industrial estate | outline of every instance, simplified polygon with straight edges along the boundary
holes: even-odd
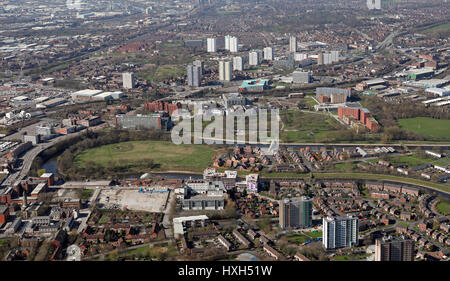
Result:
[[[41,1],[7,0],[0,2],[0,225],[0,260],[5,261],[416,261],[450,261],[450,4],[443,0],[381,1],[381,6],[369,6],[365,0],[175,0]],[[183,127],[183,144],[174,142],[174,129],[184,122],[193,126]],[[262,111],[269,112],[265,123],[261,118]]]

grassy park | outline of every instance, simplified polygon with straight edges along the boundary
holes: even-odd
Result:
[[[303,233],[310,237],[314,239],[319,238],[321,238],[323,233],[321,232],[323,231],[312,231],[311,232],[307,232]]]
[[[125,167],[136,162],[150,160],[159,165],[158,170],[163,171],[173,170],[199,172],[209,165],[214,156],[215,151],[212,147],[204,145],[176,145],[170,142],[154,141],[131,141],[107,145],[89,149],[76,156],[75,161],[75,165],[82,167],[88,162],[93,162],[104,167],[113,166],[118,166]]]
[[[437,211],[443,215],[449,215],[450,213],[450,201],[440,201],[436,206]]]
[[[436,119],[424,117],[417,117],[415,118],[399,119],[398,122],[401,128],[422,135],[428,139],[426,140],[445,141],[450,141],[450,120]]]
[[[292,234],[288,236],[287,235],[287,240],[289,243],[293,243],[298,245],[303,243],[311,239],[311,238],[303,234]]]

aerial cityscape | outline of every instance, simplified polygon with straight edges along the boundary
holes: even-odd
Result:
[[[0,0],[0,260],[5,261],[254,261],[330,261],[450,261],[450,4],[445,0],[7,0]],[[257,268],[257,275],[266,275],[265,268]]]

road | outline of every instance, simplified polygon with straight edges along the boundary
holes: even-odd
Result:
[[[402,148],[406,146],[412,149],[419,147],[424,149],[428,149],[441,148],[445,150],[450,150],[450,143],[435,144],[417,143],[405,143],[401,144],[387,143],[293,143],[281,143],[280,141],[279,145],[287,146],[290,147],[294,146],[307,147],[305,146],[313,147],[317,146],[336,147],[359,147],[357,146],[366,147],[384,147]],[[194,138],[198,139],[216,141],[221,141],[224,143],[229,142],[234,145],[238,142],[234,139],[219,138],[209,137],[200,137],[194,136]],[[245,141],[244,145],[270,145],[272,142],[267,142],[261,141],[257,142]]]
[[[96,204],[97,198],[101,191],[101,189],[95,189],[94,193],[92,195],[89,200],[88,206],[88,210],[86,211],[87,210],[80,211],[80,214],[85,214],[82,219],[77,231],[78,233],[82,233],[85,229],[87,226],[87,222]]]
[[[393,39],[398,35],[400,35],[400,32],[397,31],[390,34],[381,42],[376,46],[376,50],[378,51],[390,46],[392,46],[393,42]]]
[[[8,186],[14,184],[17,180],[21,180],[28,174],[34,159],[43,151],[52,146],[56,143],[76,136],[84,133],[87,129],[92,130],[96,130],[104,128],[104,124],[101,125],[94,127],[84,129],[78,132],[72,134],[59,136],[50,140],[47,142],[38,144],[29,150],[24,153],[19,159],[23,159],[22,167],[18,168],[15,172],[9,174],[5,179],[2,184],[3,185]]]
[[[169,197],[167,203],[165,211],[164,209],[164,214],[162,222],[164,228],[165,234],[166,237],[172,239],[173,237],[173,233],[171,228],[170,215],[173,206],[172,206],[171,202],[174,200],[176,200],[176,197],[175,192],[171,191],[169,194]]]

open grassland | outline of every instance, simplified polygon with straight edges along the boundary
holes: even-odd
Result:
[[[431,33],[435,32],[446,31],[450,30],[450,23],[446,23],[446,24],[439,25],[425,30],[421,33]]]
[[[401,128],[415,133],[420,134],[427,138],[429,140],[450,141],[450,120],[435,119],[431,118],[423,117],[417,117],[415,118],[399,119],[398,122]]]
[[[393,165],[404,164],[405,164],[411,167],[419,166],[422,165],[430,163],[432,161],[431,159],[421,158],[420,156],[416,155],[402,155],[400,156],[390,157],[386,159]]]
[[[125,168],[135,162],[150,160],[159,166],[156,170],[163,171],[172,171],[174,170],[200,172],[211,163],[215,151],[212,147],[205,145],[176,145],[170,142],[156,141],[130,141],[93,148],[87,150],[76,156],[74,164],[82,168],[87,162],[91,161],[99,165],[106,167],[117,166]]]
[[[293,111],[284,110],[279,113],[284,126],[281,136],[282,141],[287,143],[292,142],[320,142],[326,139],[329,133],[336,132],[343,127],[335,120],[324,114],[315,112]]]
[[[323,232],[321,231],[314,231],[310,232],[307,232],[303,233],[310,237],[314,239],[321,238],[323,234]]]
[[[450,215],[450,201],[446,200],[441,200],[436,206],[437,211],[441,214],[444,215]]]
[[[286,237],[288,242],[291,243],[299,245],[311,239],[309,237],[303,234],[292,234]]]

